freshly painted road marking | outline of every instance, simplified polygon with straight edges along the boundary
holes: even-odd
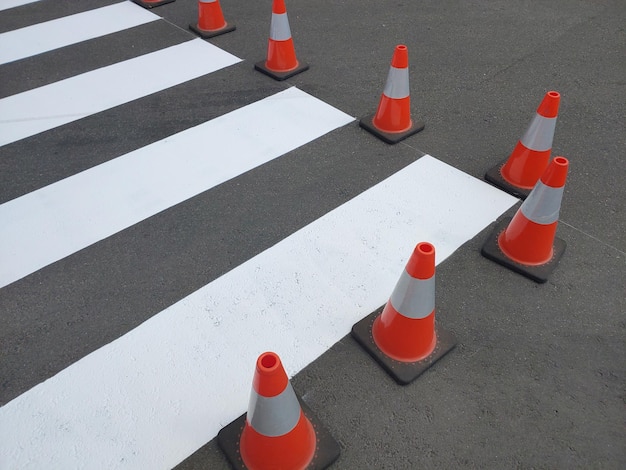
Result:
[[[279,354],[290,376],[302,369],[348,333],[353,324],[387,301],[417,241],[428,241],[435,244],[438,264],[519,200],[427,155],[414,163],[146,321],[137,328],[91,354],[0,408],[0,460],[9,468],[87,468],[164,469],[175,466],[215,436],[218,430],[246,410],[255,360],[260,353],[269,349]],[[444,315],[438,321],[448,323]]]
[[[0,11],[32,3],[40,1],[41,0],[2,0],[0,3]]]
[[[101,36],[119,31],[160,19],[160,17],[130,2],[126,1],[119,3],[41,23],[0,34],[0,64],[7,63]]]
[[[0,288],[8,284],[153,215],[298,147],[352,121],[352,117],[295,88],[294,87],[132,152],[0,205]]]
[[[36,134],[165,89],[240,62],[240,59],[201,39],[193,40],[85,73],[38,88],[4,98],[0,100],[0,145],[4,145]]]

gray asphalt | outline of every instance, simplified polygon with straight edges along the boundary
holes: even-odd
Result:
[[[622,0],[484,1],[446,0],[381,2],[372,0],[324,2],[287,0],[289,20],[299,59],[309,63],[311,69],[280,84],[254,71],[251,64],[264,58],[271,2],[223,2],[226,18],[238,25],[236,31],[210,41],[245,60],[236,66],[192,81],[181,90],[171,89],[66,127],[0,148],[0,203],[152,141],[293,85],[358,118],[375,111],[395,44],[408,45],[413,115],[425,121],[426,130],[393,147],[376,140],[354,123],[179,205],[108,239],[2,289],[0,293],[0,405],[7,402],[92,351],[410,163],[426,153],[478,178],[511,151],[547,90],[558,90],[562,97],[552,154],[569,158],[570,170],[561,209],[558,236],[567,242],[566,253],[547,283],[539,285],[482,257],[479,251],[490,226],[437,267],[437,320],[456,335],[459,345],[410,386],[398,386],[348,335],[292,379],[293,386],[339,442],[342,452],[332,469],[487,468],[626,468],[626,166],[625,162],[626,4]],[[133,48],[157,49],[165,34],[173,41],[185,40],[197,9],[195,0],[178,0],[151,10],[181,29],[147,25],[133,31]],[[51,64],[50,74],[36,73],[35,63],[27,60],[4,69],[2,96],[58,79]],[[0,32],[78,9],[70,0],[58,0],[53,13],[35,5],[0,13]],[[86,59],[62,70],[70,73],[119,60],[125,54],[115,38],[106,49],[88,42],[71,51]],[[180,470],[230,468],[214,439],[178,466]],[[105,0],[80,0],[85,10],[114,2]],[[57,61],[69,60],[67,50],[50,57]],[[109,138],[111,128],[123,136],[113,143]],[[61,164],[54,152],[69,155]]]

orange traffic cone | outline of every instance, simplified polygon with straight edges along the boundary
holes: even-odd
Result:
[[[340,449],[338,444],[305,405],[299,401],[289,381],[278,355],[272,352],[264,352],[257,360],[250,398],[248,412],[218,432],[218,443],[235,468],[243,468],[264,470],[284,469],[325,468],[339,456]]]
[[[540,283],[546,282],[550,273],[554,270],[566,247],[565,242],[555,236],[558,223],[559,212],[568,169],[568,160],[563,157],[555,157],[513,218],[501,221],[482,247],[482,255],[499,263]]]
[[[198,22],[195,24],[190,24],[189,28],[201,37],[206,39],[232,31],[236,29],[235,25],[226,22],[223,15],[219,0],[198,0]]]
[[[396,45],[385,87],[380,99],[376,113],[361,118],[359,125],[389,144],[394,144],[424,129],[424,122],[415,122],[411,119],[408,60],[408,50],[406,45]]]
[[[171,3],[175,1],[176,0],[131,0],[135,3],[145,8],[151,9],[152,8],[169,3]]]
[[[486,173],[485,178],[495,185],[517,197],[526,198],[537,182],[549,164],[560,99],[560,94],[555,91],[549,91],[544,97],[537,110],[528,128],[515,147],[508,159],[492,168]]]
[[[301,63],[297,60],[284,0],[273,0],[272,13],[267,53],[267,60],[255,63],[255,69],[277,80],[284,80],[308,69],[309,65]]]
[[[455,346],[455,338],[448,332],[435,326],[435,248],[431,243],[423,242],[416,246],[387,304],[353,326],[352,335],[399,383],[406,384],[410,383],[435,362]]]

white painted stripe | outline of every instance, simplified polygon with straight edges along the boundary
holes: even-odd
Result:
[[[439,263],[519,200],[427,155],[414,163],[146,321],[136,329],[91,354],[0,408],[0,459],[9,468],[31,469],[84,468],[165,469],[175,466],[215,436],[222,427],[246,411],[253,372],[258,355],[270,349],[278,354],[290,375],[302,369],[348,333],[354,323],[385,303],[417,241],[429,241],[435,245]]]
[[[2,0],[0,3],[0,11],[5,10],[19,6],[20,6],[40,1],[41,0]]]
[[[240,59],[201,39],[195,39],[190,41],[92,71],[15,95],[0,100],[0,145],[4,145],[36,134],[179,84],[239,62]]]
[[[0,34],[0,64],[8,63],[17,60],[115,32],[160,19],[160,17],[130,2],[124,2],[64,17]]]
[[[284,91],[195,127],[0,205],[0,287],[8,284],[153,215],[296,148],[353,120],[350,116],[295,88]]]

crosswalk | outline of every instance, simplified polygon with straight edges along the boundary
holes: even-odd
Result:
[[[0,45],[0,65],[27,57],[47,52],[55,49],[126,29],[160,19],[157,15],[147,11],[133,7],[128,1],[119,3],[25,27],[2,34]]]
[[[41,0],[4,0],[0,5],[0,11],[13,8],[30,3],[36,2]]]
[[[0,237],[0,255],[6,262],[0,270],[0,287],[5,285],[189,198],[289,151],[352,120],[349,116],[296,89],[292,88],[122,156],[6,203],[0,206],[0,217],[8,225]],[[243,158],[223,161],[223,155],[232,151]],[[237,123],[246,121],[255,123],[252,129],[241,128]],[[72,199],[72,194],[81,194],[80,200]],[[205,147],[205,142],[211,142],[210,152]],[[46,240],[41,240],[41,233],[46,233]],[[73,234],[70,240],[67,236],[68,231]]]
[[[219,185],[233,184],[254,169],[282,163],[299,152],[333,134],[333,149],[346,133],[360,132],[351,116],[296,87],[259,80],[253,93],[233,93],[232,103],[207,110],[203,117],[171,128],[167,119],[179,112],[171,98],[201,92],[207,103],[216,103],[204,87],[237,75],[249,61],[189,35],[181,40],[181,30],[131,2],[108,3],[103,7],[27,26],[28,34],[18,29],[0,34],[0,73],[16,73],[21,60],[46,62],[52,53],[72,54],[84,40],[105,46],[118,35],[147,28],[152,23],[172,31],[172,44],[8,95],[0,99],[0,331],[1,346],[0,447],[0,468],[172,468],[214,437],[221,427],[246,410],[251,366],[258,354],[271,348],[281,356],[290,374],[296,374],[349,332],[351,325],[385,302],[414,244],[424,239],[436,245],[438,264],[518,201],[427,154],[415,162],[316,219],[187,292],[181,289],[166,297],[168,302],[132,323],[106,301],[100,302],[102,322],[90,309],[90,296],[127,296],[129,305],[149,304],[153,290],[129,289],[127,277],[116,275],[115,260],[122,260],[126,242],[142,250],[156,228],[150,222],[165,215],[178,227],[188,224],[182,205],[201,197],[210,204]],[[118,115],[140,120],[144,114],[162,116],[155,121],[129,129],[116,125]],[[33,331],[53,346],[40,352],[25,350],[24,344],[37,348],[23,331]],[[86,17],[99,27],[69,32],[68,24]],[[31,157],[53,149],[63,154],[38,162]],[[98,276],[107,277],[110,293],[99,290]],[[53,326],[60,339],[40,330],[39,323]],[[262,214],[263,201],[255,198],[251,213]],[[78,290],[73,302],[58,293]],[[29,37],[22,48],[12,46],[19,37]],[[52,43],[35,39],[45,33],[56,39]],[[169,251],[179,242],[175,237],[164,244]],[[231,191],[229,204],[236,205],[237,191]],[[186,238],[203,239],[203,232],[194,232]],[[210,206],[197,205],[194,211],[210,211]],[[241,221],[235,229],[246,231],[246,221]],[[91,286],[78,272],[96,281]],[[138,226],[146,240],[136,237]],[[124,11],[124,23],[115,20]],[[218,257],[220,246],[211,248]]]
[[[3,117],[2,133],[0,137],[0,145],[4,145],[77,120],[179,84],[234,64],[239,59],[199,39],[193,40],[132,59],[105,67],[15,95],[4,98],[0,103],[0,113]],[[147,81],[136,80],[136,78],[145,75],[152,78]],[[28,104],[37,103],[36,108]],[[191,62],[188,57],[197,58]]]

